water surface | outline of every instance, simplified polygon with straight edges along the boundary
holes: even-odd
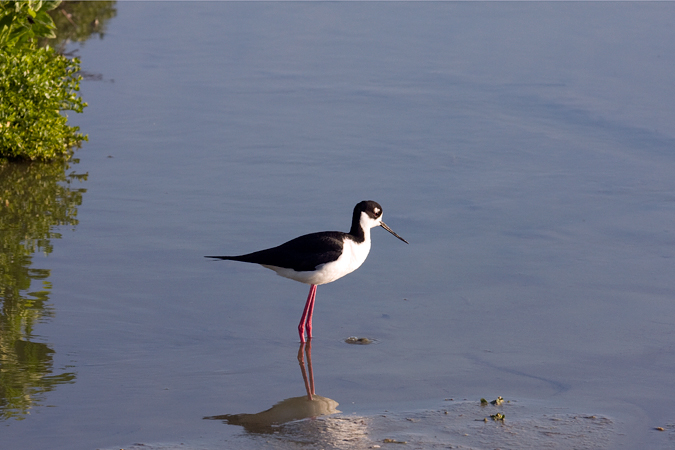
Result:
[[[362,448],[387,438],[416,442],[423,447],[461,445],[479,448],[574,448],[672,448],[675,432],[671,403],[675,368],[675,109],[675,36],[672,3],[122,3],[102,40],[89,41],[79,50],[84,70],[102,77],[82,84],[82,95],[90,105],[83,116],[71,118],[91,139],[78,155],[77,172],[88,173],[74,231],[62,224],[49,257],[34,256],[33,265],[49,270],[51,317],[35,326],[32,334],[53,351],[51,366],[73,377],[45,394],[44,402],[4,422],[0,443],[22,449],[165,448],[300,448],[308,442],[324,447]],[[338,403],[339,415],[291,424],[271,437],[204,417],[259,413],[306,392],[298,361],[297,325],[308,288],[255,266],[204,260],[206,254],[238,254],[272,246],[306,232],[349,229],[352,207],[363,198],[380,202],[386,223],[411,243],[408,247],[382,230],[373,230],[373,249],[364,266],[346,278],[318,288],[314,321],[313,368],[317,395]],[[478,403],[501,396],[512,402],[503,407],[506,423],[475,421],[490,415]],[[372,345],[347,345],[350,335],[376,340]]]

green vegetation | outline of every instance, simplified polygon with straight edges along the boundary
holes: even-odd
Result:
[[[23,47],[30,46],[34,38],[46,37],[51,38],[55,37],[54,30],[55,26],[47,11],[54,9],[59,5],[60,1],[39,1],[32,0],[28,1],[5,1],[0,4],[0,46],[7,47]]]
[[[495,421],[501,421],[503,422],[505,418],[505,415],[502,413],[496,413],[489,416]]]
[[[64,156],[69,157],[72,146],[79,146],[86,137],[79,133],[79,128],[67,125],[67,117],[62,115],[61,111],[81,112],[86,105],[77,94],[81,77],[79,73],[79,59],[71,59],[59,54],[49,47],[37,48],[37,38],[55,38],[53,21],[47,12],[59,5],[60,1],[32,1],[8,1],[0,3],[0,163],[7,160],[46,160]]]
[[[80,113],[86,105],[75,93],[79,88],[80,76],[76,74],[79,69],[79,62],[76,58],[71,60],[57,53],[51,48],[42,48],[28,51],[18,50],[0,51],[0,144],[0,158],[15,159],[52,159],[58,156],[67,154],[71,147],[80,143],[87,138],[79,133],[79,128],[67,126],[67,117],[60,114],[61,110],[72,110]]]

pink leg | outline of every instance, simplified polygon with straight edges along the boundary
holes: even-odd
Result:
[[[301,342],[305,342],[305,328],[307,323],[308,338],[311,338],[311,327],[313,310],[316,291],[317,285],[311,285],[309,293],[298,328],[300,339]]]
[[[314,287],[314,292],[312,296],[312,300],[309,309],[306,321],[307,338],[311,340],[312,336],[312,324],[313,312],[315,303],[316,291],[316,284]],[[310,344],[309,350],[311,353],[311,346]]]

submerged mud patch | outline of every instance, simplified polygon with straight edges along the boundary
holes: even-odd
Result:
[[[554,448],[560,450],[581,448],[588,449],[610,449],[615,447],[619,436],[613,420],[605,416],[571,411],[565,408],[537,405],[514,401],[484,405],[477,401],[446,401],[438,408],[405,412],[383,411],[379,414],[363,415],[347,415],[339,414],[301,420],[280,424],[271,432],[257,433],[245,428],[240,434],[218,442],[182,443],[178,445],[166,444],[135,444],[124,449],[129,450],[171,450],[175,449],[208,450],[219,448],[226,443],[240,449],[295,449],[314,448],[351,450],[371,448],[396,448],[515,449],[531,449]],[[489,417],[500,414],[503,420],[494,420]]]

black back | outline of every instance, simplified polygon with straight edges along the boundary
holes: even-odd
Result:
[[[315,270],[317,266],[336,260],[341,254],[346,233],[336,232],[321,232],[304,235],[275,247],[239,256],[212,256],[211,258],[226,260],[231,260],[287,268],[297,271],[310,271]]]

